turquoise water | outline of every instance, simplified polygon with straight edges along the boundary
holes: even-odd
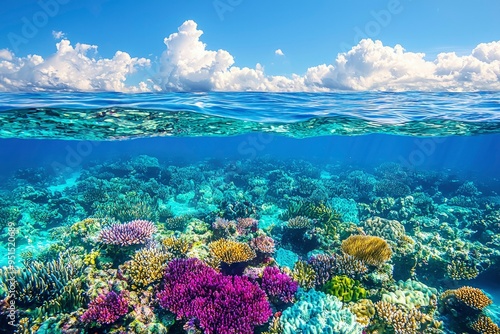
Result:
[[[267,266],[276,266],[305,290],[325,291],[341,301],[338,312],[321,312],[301,329],[327,332],[333,327],[317,327],[343,314],[358,314],[344,324],[353,333],[399,330],[398,324],[382,314],[382,300],[404,314],[417,311],[424,314],[417,329],[406,324],[407,333],[477,333],[473,324],[485,314],[499,324],[500,282],[500,94],[495,92],[457,93],[372,93],[284,94],[262,93],[151,94],[79,93],[0,94],[0,200],[1,252],[0,299],[16,301],[15,322],[38,333],[120,333],[159,333],[210,332],[200,310],[191,310],[189,316],[158,301],[166,286],[177,283],[161,276],[179,258],[198,258],[227,276],[246,276],[259,289],[265,290],[260,272]],[[309,317],[299,306],[309,301],[301,292],[293,302],[281,303],[266,289],[266,301],[274,316],[251,324],[252,332],[279,332],[295,326],[288,317]],[[156,231],[136,244],[117,246],[106,242],[103,231],[136,220],[151,221]],[[101,319],[87,320],[97,296],[126,290],[127,309],[106,322]],[[346,249],[349,236],[367,235],[381,239],[392,255],[374,266],[373,256]],[[326,254],[332,258],[349,255],[365,264],[367,271],[358,273],[330,264],[330,273],[313,266],[316,254]],[[254,253],[255,257],[233,262],[214,253],[214,242],[225,238]],[[324,282],[342,277],[357,281],[366,292],[361,301],[349,297],[354,288],[340,284],[339,289],[327,289]],[[494,302],[482,310],[468,306],[457,291],[468,291],[479,301],[483,290]],[[365,320],[353,304],[374,303],[378,309]],[[273,251],[263,252],[257,245],[264,236],[274,243]],[[184,243],[183,249],[167,245],[173,236]],[[217,318],[222,321],[232,313],[227,305]],[[4,303],[0,315],[9,321],[8,304]],[[12,332],[14,328],[2,320],[1,331]],[[11,278],[18,283],[11,294],[8,283]],[[210,294],[207,308],[216,303]],[[308,274],[300,269],[303,264],[311,269]],[[247,332],[243,325],[235,331]]]

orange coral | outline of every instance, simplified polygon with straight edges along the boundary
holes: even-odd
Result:
[[[469,286],[465,286],[455,290],[451,290],[451,293],[458,299],[468,306],[477,310],[481,310],[492,303],[491,299],[487,297],[481,289],[475,288]],[[444,294],[449,295],[445,291]]]
[[[389,260],[392,255],[392,251],[388,243],[383,239],[379,237],[366,235],[352,235],[342,242],[341,248],[343,252],[354,257],[355,258],[371,265],[378,266]]]
[[[500,329],[489,317],[484,315],[480,315],[476,321],[471,325],[471,328],[477,332],[483,334],[500,334]]]
[[[244,243],[229,240],[225,239],[219,239],[219,240],[212,242],[208,245],[211,255],[216,259],[227,264],[231,264],[239,262],[244,262],[249,261],[256,257],[255,251],[248,245]]]

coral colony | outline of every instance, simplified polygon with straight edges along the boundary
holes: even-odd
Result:
[[[139,156],[128,161],[112,160],[94,165],[77,176],[74,185],[56,192],[47,189],[53,180],[40,169],[21,170],[11,178],[9,192],[0,199],[0,222],[15,224],[24,238],[46,241],[43,249],[26,248],[19,251],[22,266],[0,268],[0,331],[8,331],[11,280],[16,281],[15,312],[18,333],[195,333],[219,334],[372,333],[416,334],[421,333],[500,333],[492,299],[476,284],[478,275],[496,276],[500,268],[500,205],[485,185],[440,174],[410,171],[394,164],[383,164],[370,171],[326,164],[315,166],[301,160],[287,161],[254,159],[236,167],[231,161],[221,165],[206,161],[191,165],[160,164],[155,157]]]

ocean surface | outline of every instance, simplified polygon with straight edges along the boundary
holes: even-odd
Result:
[[[405,92],[346,92],[340,93],[184,93],[154,94],[84,93],[0,93],[0,318],[0,332],[37,333],[375,333],[498,333],[500,314],[500,92],[449,93]],[[327,306],[313,312],[307,304]]]

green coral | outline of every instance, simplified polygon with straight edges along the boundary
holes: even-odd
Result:
[[[344,275],[340,275],[338,276],[333,276],[330,280],[326,282],[322,289],[322,291],[328,294],[338,297],[341,301],[346,302],[356,301],[362,299],[366,297],[367,293],[366,289],[362,286],[360,282],[349,277]]]
[[[279,218],[286,221],[299,216],[303,216],[315,220],[321,224],[330,224],[335,223],[340,221],[340,215],[328,205],[322,202],[315,203],[313,202],[295,202],[297,203],[292,203],[288,206],[287,210],[280,215]]]

